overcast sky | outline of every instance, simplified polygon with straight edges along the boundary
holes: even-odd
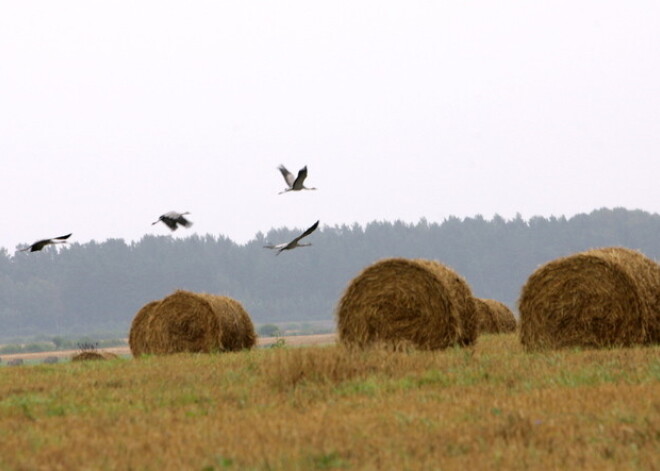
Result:
[[[3,211],[0,245],[13,252],[17,245],[73,232],[72,241],[137,240],[146,234],[171,234],[163,224],[150,224],[168,210],[190,211],[194,226],[175,235],[221,234],[242,243],[273,227],[305,228],[319,218],[323,225],[389,220],[441,222],[449,216],[566,216],[607,206],[660,211],[660,2],[650,1],[388,1],[83,1],[3,1],[0,8],[0,205]],[[308,165],[307,185],[319,190],[279,195],[285,184],[276,167],[282,163],[293,172]]]

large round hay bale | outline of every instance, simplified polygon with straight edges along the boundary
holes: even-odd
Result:
[[[459,275],[449,268],[435,261],[394,258],[380,261],[368,267],[352,280],[339,302],[336,313],[339,339],[345,345],[363,347],[380,344],[395,347],[408,345],[427,350],[441,349],[454,345],[469,345],[475,342],[477,334],[475,305],[469,286]]]
[[[183,352],[210,352],[233,351],[251,348],[256,344],[256,335],[252,321],[239,302],[224,296],[178,290],[161,301],[146,314],[143,339],[133,341],[138,347],[139,353],[158,354],[165,354]],[[141,335],[139,329],[137,335]]]
[[[146,333],[149,320],[152,313],[160,303],[160,300],[156,300],[148,303],[140,309],[134,318],[131,325],[128,341],[131,352],[134,357],[146,353]]]
[[[627,346],[660,342],[660,266],[639,252],[618,247],[591,250],[554,260],[537,269],[529,278],[522,289],[519,301],[521,343],[528,349],[553,348],[576,346],[597,348]]]
[[[501,333],[515,332],[517,323],[512,311],[504,304],[496,300],[484,298],[475,298],[478,328],[479,333],[490,333],[494,334]]]

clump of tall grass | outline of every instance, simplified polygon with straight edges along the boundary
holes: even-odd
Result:
[[[464,358],[470,354],[456,348],[456,354],[442,355],[433,352],[409,350],[400,351],[392,348],[388,345],[382,345],[364,350],[360,349],[347,348],[341,345],[318,348],[284,348],[264,357],[260,363],[261,372],[269,385],[281,390],[290,389],[307,384],[334,385],[344,382],[359,379],[365,379],[372,376],[391,377],[399,377],[424,372],[437,367],[439,358],[444,358],[443,363],[451,362],[451,358]]]

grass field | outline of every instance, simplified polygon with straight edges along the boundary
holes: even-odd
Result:
[[[660,469],[660,347],[608,350],[572,350],[530,354],[522,350],[515,335],[481,336],[474,348],[431,352],[348,352],[334,345],[262,349],[234,354],[190,355],[0,368],[0,470],[213,470],[230,469],[278,470],[337,469],[402,470],[441,469],[592,469],[597,470]]]

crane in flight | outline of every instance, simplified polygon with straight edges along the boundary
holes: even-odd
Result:
[[[286,183],[288,187],[284,190],[277,194],[282,194],[290,191],[311,190],[317,190],[314,187],[308,188],[304,186],[304,182],[307,176],[307,166],[306,166],[299,170],[297,177],[294,178],[293,174],[286,169],[282,164],[278,168],[282,174]]]
[[[72,234],[71,232],[70,234],[53,238],[40,240],[23,249],[17,250],[17,252],[22,251],[31,251],[29,252],[41,251],[45,246],[63,243],[66,243],[66,239],[68,239]]]
[[[173,211],[169,211],[158,218],[152,225],[156,224],[162,221],[166,225],[173,231],[177,229],[179,225],[189,228],[193,223],[183,216],[191,213],[187,212],[181,213]]]
[[[298,247],[311,246],[311,243],[300,243],[300,240],[309,235],[316,230],[318,226],[320,221],[317,220],[313,225],[300,235],[291,241],[287,243],[283,243],[275,245],[265,245],[264,248],[274,249],[277,250],[276,255],[279,255],[282,251],[287,250],[291,250]]]

